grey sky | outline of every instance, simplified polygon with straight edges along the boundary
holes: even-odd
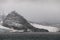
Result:
[[[4,1],[0,0],[0,10],[1,14],[7,14],[12,11],[15,10],[23,16],[28,20],[38,22],[46,22],[55,23],[57,23],[55,22],[60,23],[60,0],[2,0]]]

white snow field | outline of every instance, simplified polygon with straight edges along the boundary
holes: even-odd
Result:
[[[56,32],[60,31],[60,28],[55,27],[51,26],[45,26],[34,23],[30,23],[31,25],[37,28],[42,29],[46,29],[50,32]]]

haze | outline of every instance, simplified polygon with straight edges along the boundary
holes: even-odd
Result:
[[[0,0],[0,12],[1,14],[5,14],[6,15],[12,11],[16,10],[16,12],[17,12],[26,18],[27,20],[40,23],[40,22],[44,22],[55,23],[60,23],[60,0]]]

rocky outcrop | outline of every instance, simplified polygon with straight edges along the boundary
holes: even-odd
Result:
[[[15,11],[11,11],[13,12],[9,13],[3,21],[3,26],[11,28],[18,30],[23,30],[21,29],[27,30],[26,25],[24,24],[28,24],[26,20],[20,15],[16,12]]]
[[[33,32],[40,32],[41,30],[32,26],[32,24],[31,26],[29,22],[28,24],[28,21],[22,16],[16,12],[15,11],[11,11],[13,12],[9,13],[3,21],[3,24],[2,25],[6,27],[11,28],[18,30],[24,30],[24,32],[27,32],[27,29],[29,29]],[[45,30],[44,29],[44,31],[45,31]],[[42,32],[43,32],[43,31],[42,30]]]

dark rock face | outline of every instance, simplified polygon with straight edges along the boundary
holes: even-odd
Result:
[[[48,30],[44,29],[39,29],[37,27],[35,31],[38,32],[50,32]]]
[[[33,32],[41,32],[39,31],[44,32],[42,31],[49,32],[45,30],[41,30],[36,28],[29,24],[25,18],[16,12],[14,11],[11,12],[11,13],[7,15],[5,19],[3,20],[3,24],[2,25],[6,27],[12,28],[18,30],[24,30],[26,33],[28,28],[29,29]]]
[[[14,11],[11,12],[11,13],[7,15],[7,16],[3,21],[3,26],[11,28],[18,30],[24,29],[23,30],[27,31],[27,28],[32,29],[34,27],[28,23],[27,20],[16,12]]]
[[[3,26],[15,29],[19,30],[23,29],[27,29],[24,27],[24,23],[26,23],[26,20],[21,16],[14,11],[9,14],[7,16],[3,21]]]
[[[41,29],[41,32],[49,32],[49,31],[45,29]]]

